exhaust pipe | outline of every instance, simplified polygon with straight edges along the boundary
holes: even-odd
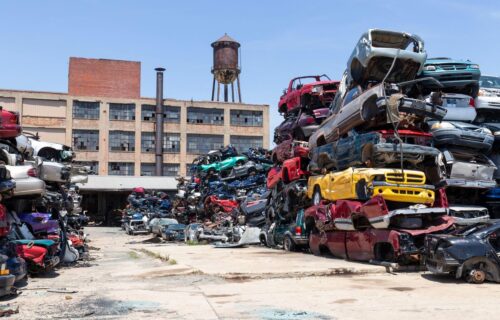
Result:
[[[155,68],[156,74],[156,104],[155,117],[156,121],[155,142],[155,176],[163,176],[163,149],[162,151],[163,143],[163,124],[164,120],[163,113],[163,73],[165,69],[161,67]]]

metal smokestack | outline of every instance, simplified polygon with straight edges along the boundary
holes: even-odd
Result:
[[[163,124],[164,120],[163,113],[163,73],[166,69],[159,67],[155,69],[156,73],[156,106],[155,115],[156,121],[155,144],[155,176],[163,176],[163,149],[162,151],[163,143]]]

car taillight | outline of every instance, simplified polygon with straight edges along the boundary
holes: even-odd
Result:
[[[33,177],[37,177],[37,170],[34,168],[30,168],[32,169],[29,169],[27,173],[29,177],[30,176]]]
[[[475,107],[475,99],[474,98],[470,98],[469,102],[469,106],[471,107]]]
[[[296,236],[301,236],[302,232],[302,228],[300,226],[296,226],[295,228],[295,232]]]
[[[305,121],[306,125],[312,124],[315,123],[315,119],[312,117],[306,117]]]

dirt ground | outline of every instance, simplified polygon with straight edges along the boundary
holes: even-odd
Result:
[[[424,272],[387,273],[384,268],[329,258],[317,257],[302,253],[285,253],[279,250],[254,247],[226,251],[205,246],[141,242],[150,238],[146,236],[128,236],[117,228],[87,228],[86,232],[90,234],[91,246],[100,249],[91,251],[92,261],[70,268],[60,268],[50,275],[30,279],[18,297],[0,300],[0,309],[19,308],[19,313],[10,317],[16,319],[265,319],[289,320],[304,319],[387,319],[460,319],[467,315],[479,319],[496,319],[498,315],[495,306],[500,295],[500,284],[473,285],[445,277],[437,277]]]

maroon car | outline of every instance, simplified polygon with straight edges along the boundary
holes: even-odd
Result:
[[[295,112],[301,109],[305,109],[312,110],[317,108],[328,107],[333,100],[338,89],[339,81],[332,81],[325,75],[316,75],[314,76],[304,76],[295,78],[290,81],[288,87],[280,98],[279,105],[278,103],[279,112],[285,114]]]
[[[275,164],[281,163],[286,160],[295,157],[299,157],[308,158],[309,152],[308,143],[303,141],[298,141],[291,139],[289,139],[284,141],[275,147],[272,152],[271,158]]]
[[[319,255],[326,250],[336,257],[358,261],[381,261],[396,262],[402,265],[408,264],[419,263],[426,234],[444,232],[453,227],[454,219],[446,215],[447,208],[408,208],[389,211],[382,199],[373,198],[364,204],[358,201],[341,200],[333,204],[322,204],[308,208],[305,212],[306,229],[309,234],[309,247],[314,254]]]
[[[0,107],[1,114],[0,131],[0,138],[5,139],[14,138],[20,135],[22,131],[22,127],[19,123],[19,113],[6,110]]]
[[[302,141],[307,141],[313,132],[317,130],[322,122],[329,116],[330,112],[329,108],[321,108],[310,111],[301,111],[296,115],[288,115],[285,119],[279,126],[275,128],[274,135],[274,141],[277,145],[286,140],[292,139]]]

